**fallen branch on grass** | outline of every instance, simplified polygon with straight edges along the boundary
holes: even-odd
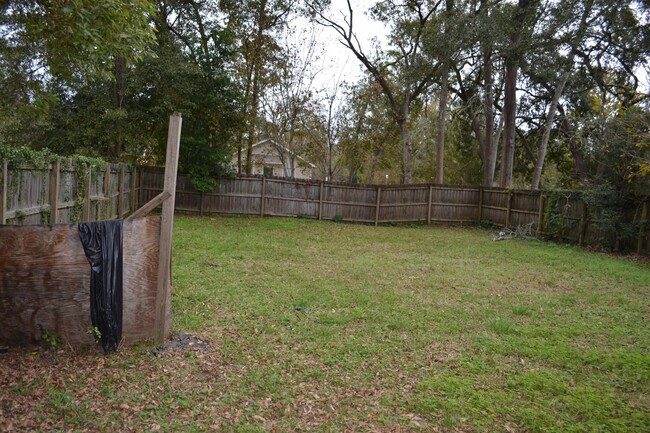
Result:
[[[530,240],[536,238],[532,230],[533,222],[532,222],[523,226],[520,225],[513,229],[509,228],[503,228],[498,232],[492,234],[492,240],[495,241],[507,240],[515,238],[521,238]]]

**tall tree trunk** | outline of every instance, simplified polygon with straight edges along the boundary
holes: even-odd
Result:
[[[493,78],[492,65],[493,67],[492,51],[492,47],[487,47],[484,51],[483,60],[484,58],[484,74],[485,102],[484,106],[485,112],[485,137],[483,141],[483,182],[485,186],[492,186],[494,182],[494,172],[496,164],[497,150],[494,133],[494,99]]]
[[[252,147],[255,142],[255,135],[257,123],[257,118],[260,93],[262,68],[262,47],[265,27],[267,26],[267,0],[261,0],[258,7],[257,27],[254,41],[253,42],[251,99],[247,142],[245,170],[247,174],[251,174],[253,169],[252,152]]]
[[[505,88],[504,95],[504,142],[502,158],[500,185],[502,187],[512,187],[513,181],[513,171],[515,147],[516,123],[516,87],[519,63],[519,55],[517,48],[520,44],[525,23],[530,7],[536,0],[519,0],[517,10],[514,19],[514,24],[513,32],[511,36],[511,51],[506,58]]]
[[[570,70],[566,70],[562,75],[555,89],[554,95],[550,105],[548,113],[543,126],[544,129],[538,151],[537,159],[535,164],[531,189],[534,190],[538,190],[540,185],[541,177],[551,132],[558,104],[564,88],[570,74]]]
[[[400,116],[397,120],[401,131],[402,151],[402,166],[403,170],[402,179],[402,183],[407,184],[412,183],[411,159],[412,151],[412,145],[408,129],[408,122],[410,111],[409,109],[410,103],[409,97],[405,95]]]
[[[494,169],[496,164],[497,148],[495,144],[494,129],[494,89],[492,45],[492,41],[486,40],[481,43],[482,47],[483,61],[484,85],[485,99],[484,103],[485,119],[485,135],[484,139],[479,141],[479,145],[482,141],[481,153],[483,165],[483,185],[492,187],[494,180]],[[489,0],[481,0],[480,5],[480,11],[486,21],[489,21]]]
[[[445,141],[445,128],[447,108],[448,90],[449,62],[445,62],[442,66],[441,88],[439,104],[438,120],[436,140],[436,184],[444,184],[444,163]]]
[[[246,153],[245,172],[250,175],[252,172],[253,165],[252,156],[252,149],[255,142],[258,110],[259,101],[260,83],[259,73],[261,69],[259,65],[259,60],[256,60],[255,71],[253,75],[253,80],[251,96],[251,107],[249,119]]]
[[[506,65],[504,103],[504,141],[502,157],[500,187],[511,187],[513,182],[513,169],[515,145],[516,113],[516,85],[518,64],[514,59],[508,59]]]
[[[556,86],[554,95],[544,125],[544,130],[537,157],[531,189],[535,190],[539,189],[542,171],[545,160],[551,130],[561,95],[573,68],[574,60],[578,47],[586,32],[588,25],[588,18],[591,12],[593,6],[594,0],[588,0],[584,4],[585,8],[582,14],[579,27],[575,37],[572,42],[571,46],[571,50],[564,73],[561,76]]]

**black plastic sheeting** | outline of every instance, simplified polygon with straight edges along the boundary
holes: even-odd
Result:
[[[78,230],[83,247],[91,267],[90,302],[91,319],[93,327],[97,328],[101,334],[100,339],[102,346],[106,352],[116,351],[122,338],[122,289],[123,283],[122,220],[108,220],[106,221],[86,222],[78,224]]]

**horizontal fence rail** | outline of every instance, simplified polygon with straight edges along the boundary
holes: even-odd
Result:
[[[46,168],[38,169],[27,167],[13,167],[0,159],[0,224],[63,224],[81,221],[105,220],[123,217],[136,209],[139,201],[140,176],[135,168],[120,165],[108,164],[104,170],[76,170],[63,167],[59,161],[55,161]]]
[[[233,179],[222,179],[214,190],[206,192],[196,191],[187,176],[178,175],[176,195],[176,209],[181,212],[201,214],[223,214],[302,217],[315,219],[357,222],[377,225],[391,223],[476,223],[483,222],[504,227],[530,227],[531,233],[540,236],[549,234],[549,225],[545,219],[548,213],[549,197],[547,192],[466,186],[442,185],[359,185],[320,181],[254,176],[239,176]],[[553,237],[585,245],[609,235],[600,230],[598,211],[589,212],[579,197],[567,195],[555,210],[553,216]],[[648,212],[648,198],[639,202],[639,211],[629,218],[639,225],[638,234],[625,245],[616,245],[642,254],[650,251],[650,226],[646,223]],[[139,192],[139,204],[147,203],[162,191],[164,179],[163,169],[147,168],[142,169]],[[618,244],[618,239],[611,239],[611,244]]]

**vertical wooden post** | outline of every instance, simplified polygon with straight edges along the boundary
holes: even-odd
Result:
[[[91,194],[92,174],[92,169],[93,168],[89,167],[85,184],[84,201],[82,210],[82,214],[81,221],[90,221],[90,206],[91,202],[90,198]]]
[[[431,224],[432,204],[433,186],[431,185],[429,186],[428,203],[427,220],[427,224]]]
[[[138,202],[137,206],[138,208],[142,205],[144,204],[144,178],[145,172],[144,168],[140,167],[139,178],[138,198]]]
[[[483,186],[479,186],[479,194],[478,213],[478,220],[480,223],[483,219],[483,200],[484,190]]]
[[[263,175],[262,180],[261,196],[260,209],[260,216],[264,217],[265,205],[265,199],[266,181],[266,177],[264,176]]]
[[[508,191],[507,204],[507,212],[506,217],[505,228],[510,227],[511,213],[512,200],[513,196],[513,192],[510,190]]]
[[[377,187],[376,209],[375,216],[375,226],[378,226],[379,218],[380,207],[381,187]]]
[[[538,219],[537,232],[537,236],[539,236],[543,233],[542,228],[543,230],[544,218],[544,205],[545,197],[543,192],[540,192],[539,195]]]
[[[171,193],[170,197],[163,202],[162,209],[157,291],[156,299],[154,339],[157,344],[161,344],[170,330],[171,324],[168,320],[168,312],[171,307],[171,260],[173,228],[178,159],[182,119],[178,112],[170,116],[165,167],[164,190]]]
[[[583,206],[579,223],[579,230],[578,241],[579,245],[584,245],[587,227],[588,221],[588,209],[586,204],[583,200]]]
[[[125,177],[124,168],[121,164],[119,172],[118,195],[118,218],[122,218],[124,211],[124,183]]]
[[[645,238],[645,234],[647,226],[648,212],[648,198],[646,197],[643,203],[639,232],[637,242],[637,254],[641,254],[643,251],[643,245]]]
[[[203,216],[204,214],[204,210],[205,194],[202,190],[201,192],[200,199],[200,206],[199,213],[200,211],[200,216]]]
[[[60,186],[60,162],[57,158],[52,164],[50,176],[50,224],[56,224],[58,221],[58,201]]]
[[[130,199],[130,209],[129,209],[131,213],[135,211],[137,207],[136,183],[137,173],[136,168],[134,165],[132,168],[131,174]]]
[[[318,218],[318,220],[322,220],[323,208],[323,202],[324,196],[323,198],[324,190],[324,183],[321,179],[320,185],[319,198]]]
[[[112,218],[111,192],[111,164],[107,164],[104,176],[103,187],[104,202],[106,206],[105,217],[107,220]],[[100,218],[99,211],[97,217]]]
[[[6,224],[7,195],[8,183],[8,163],[6,159],[3,159],[0,165],[0,224]]]

